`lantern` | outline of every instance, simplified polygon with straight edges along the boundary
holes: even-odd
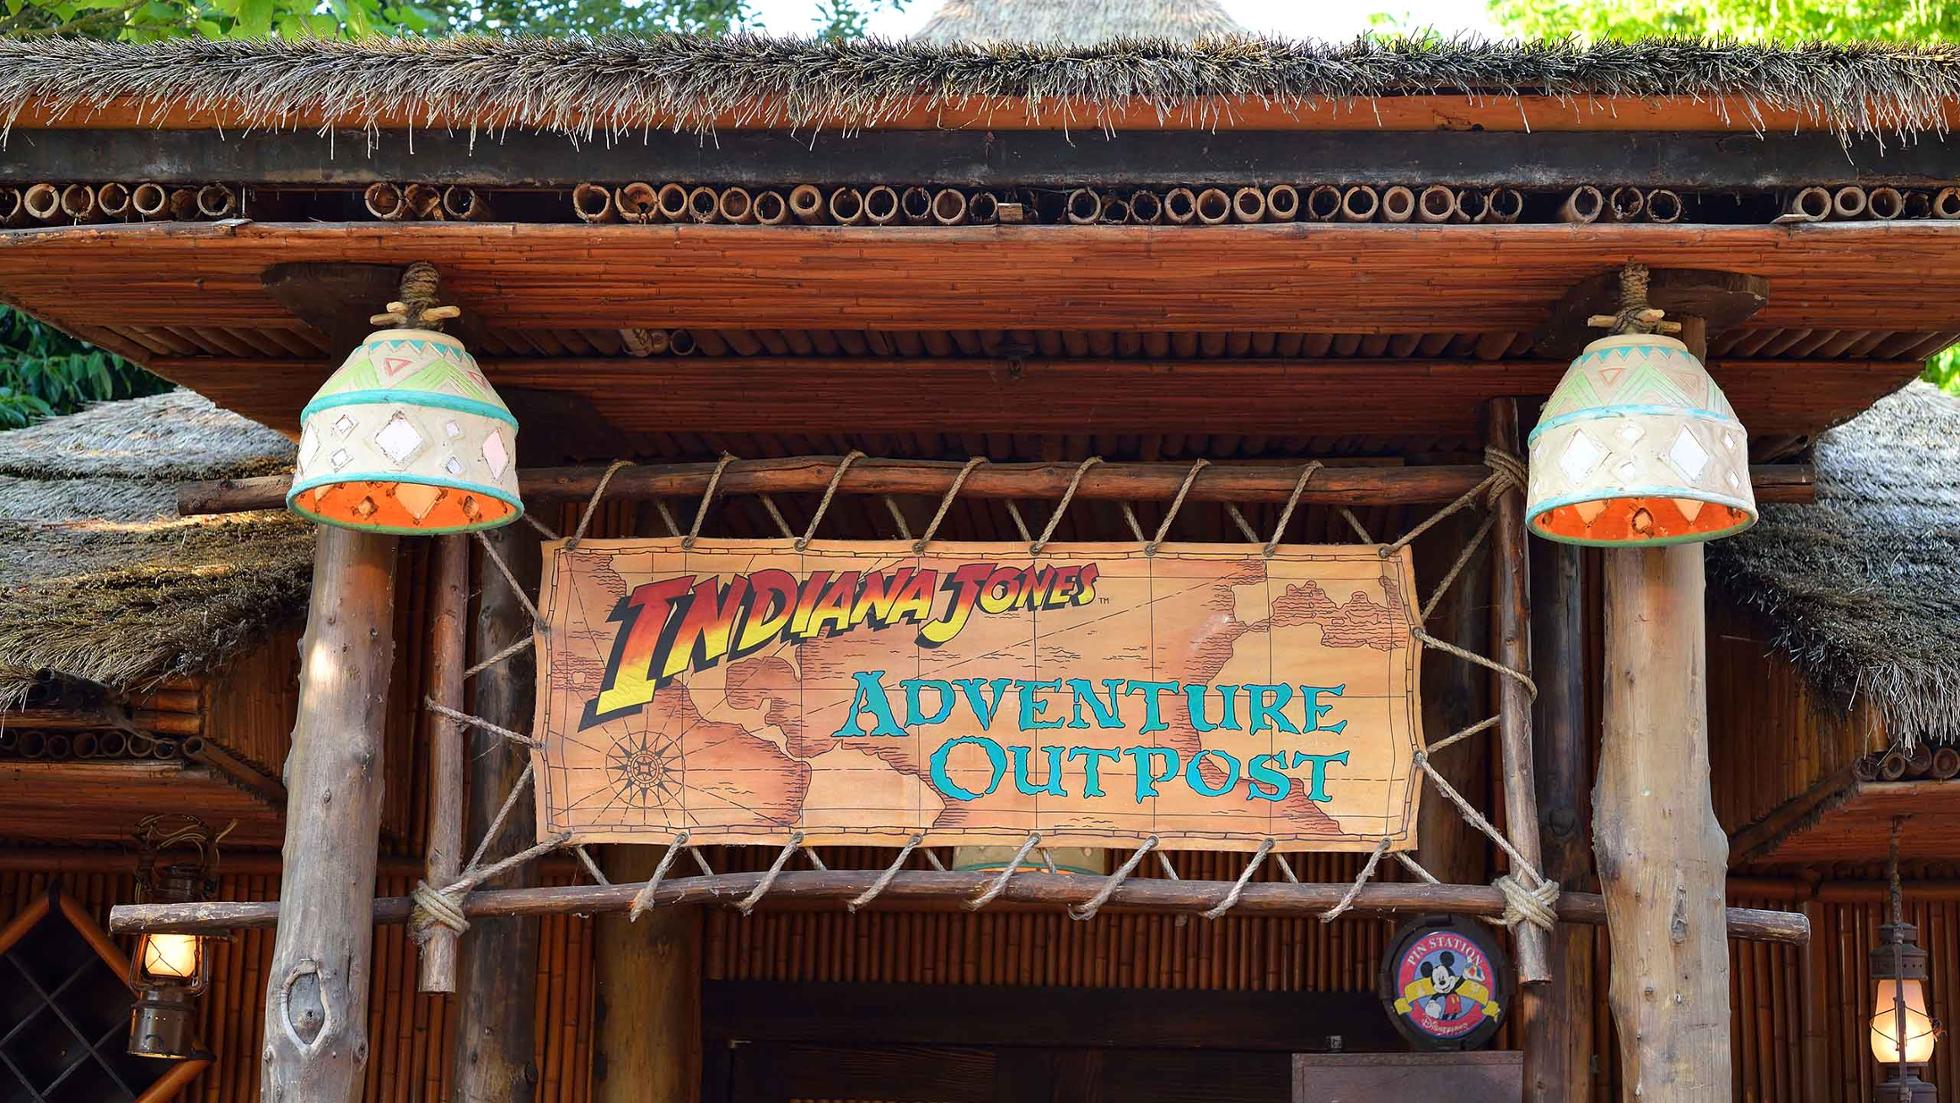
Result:
[[[1874,1098],[1885,1103],[1936,1099],[1935,1088],[1918,1077],[1917,1070],[1930,1062],[1940,1030],[1930,1015],[1925,989],[1927,974],[1927,953],[1916,944],[1916,927],[1895,921],[1879,927],[1879,944],[1870,953],[1869,964],[1876,988],[1870,1026],[1870,1044],[1875,1059],[1888,1077]]]
[[[190,934],[148,931],[139,937],[128,980],[138,996],[132,1012],[128,1050],[132,1055],[179,1059],[195,1055],[192,1033],[196,1015],[196,997],[203,992],[209,979],[202,937]],[[151,816],[142,821],[138,837],[137,895],[139,903],[184,903],[208,898],[217,887],[217,840],[209,836],[202,822],[191,816]]]
[[[1598,546],[1664,545],[1713,539],[1738,533],[1757,520],[1757,510],[1749,477],[1747,435],[1723,393],[1696,356],[1678,339],[1655,333],[1626,333],[1595,340],[1574,360],[1551,397],[1529,439],[1528,524],[1537,534],[1560,542]]]
[[[441,321],[459,316],[457,307],[435,305],[437,274],[433,266],[421,261],[408,267],[401,282],[402,297],[372,322],[400,326],[374,332],[352,351],[301,412],[302,436],[288,507],[319,522],[371,532],[401,534],[463,533],[503,526],[522,516],[515,462],[516,421],[461,341],[436,329]]]

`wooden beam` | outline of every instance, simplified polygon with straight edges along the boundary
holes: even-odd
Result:
[[[285,773],[289,787],[281,885],[287,920],[278,924],[267,982],[261,1096],[270,1103],[354,1103],[364,1088],[373,929],[371,917],[380,832],[384,741],[389,675],[392,668],[396,538],[324,526],[318,530],[308,624],[302,640],[299,706]]]
[[[1582,548],[1545,540],[1531,541],[1531,636],[1534,680],[1539,690],[1533,713],[1534,754],[1545,876],[1571,889],[1585,889],[1591,881],[1589,788],[1592,741],[1586,708],[1587,634],[1585,629]],[[1552,980],[1546,987],[1539,1010],[1554,1025],[1546,1044],[1527,1058],[1525,1087],[1527,1100],[1588,1100],[1592,1095],[1594,1045],[1593,930],[1562,924],[1550,937]]]
[[[465,535],[446,535],[436,539],[435,614],[429,637],[430,663],[430,698],[446,708],[460,712],[464,710],[464,671],[468,664],[468,612],[472,539]],[[465,797],[464,730],[459,722],[432,713],[426,718],[429,738],[429,812],[425,881],[436,888],[455,882],[464,859],[463,812]],[[457,933],[437,923],[425,932],[419,955],[419,985],[421,992],[455,992]]]
[[[1470,490],[1489,474],[1482,466],[1446,465],[1399,467],[1334,465],[1316,472],[1301,493],[1302,504],[1343,505],[1444,503]],[[834,455],[729,462],[718,484],[718,495],[825,491],[843,458]],[[1208,465],[1191,483],[1188,501],[1285,502],[1291,495],[1300,471],[1299,464],[1234,462]],[[862,459],[851,464],[837,487],[841,493],[943,496],[960,473],[961,463],[916,460]],[[1075,496],[1085,500],[1169,500],[1177,495],[1191,466],[1177,463],[1098,463],[1082,475]],[[1059,499],[1080,467],[1074,463],[1004,463],[979,466],[960,484],[962,497]],[[188,516],[280,508],[291,479],[286,475],[181,484],[178,494],[179,512]],[[632,465],[618,470],[607,485],[607,497],[628,500],[703,494],[717,463]],[[520,493],[527,502],[583,500],[597,487],[607,468],[594,466],[520,471]],[[1805,465],[1774,465],[1751,468],[1759,502],[1808,502],[1814,494],[1814,470]]]
[[[535,1065],[534,1026],[539,930],[535,919],[500,916],[474,920],[459,942],[458,1001],[452,1096],[459,1103],[507,1103],[532,1099],[539,1076]],[[471,728],[466,840],[473,846],[486,835],[499,807],[523,770],[528,756],[498,735]],[[529,649],[484,670],[472,680],[471,713],[512,730],[528,731],[534,719],[535,661]],[[488,656],[531,634],[533,626],[524,601],[495,566],[481,558],[478,567],[478,606],[473,634],[475,655]],[[520,584],[534,594],[542,562],[539,540],[522,526],[509,526],[486,534],[487,547],[500,555]],[[484,852],[489,863],[531,845],[536,832],[525,802]],[[527,863],[487,883],[510,892],[537,884],[537,863]]]
[[[698,907],[655,908],[634,921],[616,911],[593,918],[595,1055],[592,1089],[594,1103],[693,1103],[700,1095],[702,1060],[701,962],[702,914]],[[601,859],[608,878],[622,884],[644,883],[655,871],[664,847],[616,845],[603,847]]]
[[[1510,96],[1481,92],[1477,95],[1409,94],[1362,100],[1334,99],[1294,104],[1232,97],[1202,97],[1171,113],[1142,97],[1115,103],[1088,117],[1075,105],[1006,96],[970,102],[936,95],[913,97],[880,114],[876,129],[1083,130],[1085,117],[1120,131],[1155,129],[1213,132],[1223,130],[1520,131],[1725,132],[1748,138],[1781,131],[1833,131],[1829,118],[1803,108],[1756,104],[1744,113],[1725,100],[1679,96]],[[165,103],[134,96],[112,96],[86,104],[32,100],[20,106],[14,129],[175,129],[239,131],[265,127],[267,120],[236,102],[175,100]],[[331,128],[506,131],[520,128],[471,109],[409,103],[400,104],[319,105],[279,117],[279,125],[300,131]],[[782,102],[767,97],[708,122],[717,133],[753,128]],[[851,114],[814,119],[804,130],[814,135],[869,129]],[[688,123],[652,110],[629,126],[657,130]],[[1960,105],[1944,104],[1945,128],[1960,131]],[[573,128],[609,125],[584,115],[565,120]]]
[[[1383,130],[1326,131],[998,130],[994,128],[860,131],[847,138],[798,130],[729,130],[708,141],[687,130],[649,128],[626,140],[573,146],[565,136],[501,129],[491,145],[475,130],[419,126],[414,132],[261,128],[229,133],[152,128],[41,131],[12,144],[0,166],[0,184],[73,179],[84,165],[91,178],[303,187],[362,186],[376,180],[413,180],[496,188],[567,188],[581,181],[653,180],[750,186],[887,182],[985,187],[1103,185],[1438,184],[1558,189],[1597,183],[1734,191],[1851,183],[1929,186],[1960,179],[1960,146],[1944,141],[1900,142],[1819,132],[1764,133],[1748,139],[1717,133],[1435,131],[1418,136]]]
[[[1754,316],[1770,300],[1770,281],[1759,276],[1719,270],[1664,268],[1649,271],[1648,302],[1673,317],[1699,317],[1709,339],[1733,328]],[[1604,332],[1588,323],[1593,316],[1613,314],[1619,307],[1619,268],[1607,269],[1575,285],[1554,307],[1549,322],[1533,336],[1534,355],[1546,357],[1574,357]]]
[[[466,917],[496,917],[607,913],[627,910],[642,885],[566,886],[473,892],[462,905]],[[112,933],[159,930],[207,933],[272,925],[279,918],[281,903],[270,901],[117,906],[110,911]],[[1433,911],[1492,917],[1504,914],[1503,893],[1490,886],[1377,882],[1365,885],[1353,901],[1353,910],[1367,914]],[[1217,904],[1232,886],[1227,882],[1135,878],[1120,885],[1107,901],[1111,908],[1202,913]],[[806,906],[850,900],[868,889],[882,874],[877,870],[783,871],[772,885],[765,905]],[[1233,914],[1319,916],[1342,900],[1351,884],[1247,883]],[[879,896],[886,906],[931,902],[957,907],[991,885],[994,874],[902,871]],[[671,879],[655,889],[652,906],[732,905],[754,890],[764,873],[736,873]],[[1001,903],[1052,907],[1086,903],[1102,887],[1098,878],[1029,872],[1013,875],[999,897]],[[1796,913],[1730,908],[1726,916],[1732,937],[1799,944],[1809,938],[1808,924]],[[1600,895],[1565,892],[1555,906],[1561,920],[1598,925],[1606,920],[1605,906]],[[411,898],[377,900],[372,917],[376,923],[406,922],[412,908]]]

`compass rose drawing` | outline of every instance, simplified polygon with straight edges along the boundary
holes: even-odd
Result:
[[[678,742],[671,738],[650,738],[644,733],[630,733],[616,739],[606,755],[606,767],[616,801],[643,811],[656,808],[666,811],[681,782],[681,765]]]

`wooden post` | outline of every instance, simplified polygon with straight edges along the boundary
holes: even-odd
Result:
[[[702,1075],[700,980],[701,913],[697,907],[651,908],[635,923],[622,913],[600,914],[594,923],[595,1025],[593,1103],[693,1103],[699,1098]],[[608,878],[619,884],[643,882],[652,875],[664,848],[648,846],[609,846],[602,858]]]
[[[538,1078],[534,1042],[538,932],[537,920],[528,918],[474,919],[460,941],[457,1023],[453,1098],[460,1103],[508,1103],[532,1099]],[[482,837],[526,762],[525,751],[496,735],[472,728],[469,751],[468,843],[473,848]],[[482,672],[473,679],[472,714],[507,728],[528,732],[534,721],[534,652],[526,650]],[[533,631],[529,612],[499,570],[485,558],[478,569],[480,593],[474,636],[476,654],[487,657]],[[536,535],[520,524],[487,533],[487,544],[499,554],[522,586],[534,592],[540,572],[540,545]],[[516,852],[535,841],[535,822],[528,795],[486,853],[486,863]],[[535,863],[528,863],[486,883],[485,888],[533,887],[537,881]]]
[[[1534,709],[1534,748],[1545,875],[1569,890],[1583,889],[1590,877],[1588,782],[1591,744],[1585,694],[1586,656],[1582,550],[1575,546],[1534,539],[1531,543],[1531,618],[1534,679],[1539,690]],[[1594,933],[1590,928],[1562,923],[1550,938],[1551,982],[1546,986],[1541,1009],[1544,1019],[1557,1025],[1542,1048],[1528,1053],[1525,1067],[1527,1100],[1589,1100],[1592,1084],[1594,1009],[1592,982]]]
[[[1445,800],[1425,799],[1419,807],[1417,862],[1447,883],[1482,884],[1489,880],[1487,839]],[[1485,670],[1447,655],[1424,661],[1421,686],[1424,730],[1433,743],[1490,715]],[[1473,582],[1488,572],[1488,544],[1463,571],[1427,620],[1427,630],[1441,640],[1475,651],[1490,637],[1488,597]],[[1416,570],[1424,599],[1450,567],[1477,527],[1478,519],[1471,510],[1443,520],[1429,535],[1415,542]],[[1487,792],[1487,768],[1493,736],[1484,735],[1457,743],[1432,755],[1431,763],[1459,792]]]
[[[1698,543],[1651,549],[1610,549],[1603,554],[1605,675],[1602,744],[1594,798],[1595,855],[1613,948],[1609,997],[1620,1043],[1622,1075],[1628,1094],[1647,1103],[1721,1103],[1732,1098],[1728,952],[1723,921],[1728,845],[1712,809],[1707,726],[1703,549]],[[1680,337],[1696,355],[1705,357],[1705,330],[1698,318],[1687,317]]]
[[[383,740],[388,682],[393,661],[393,595],[397,538],[323,526],[318,529],[307,629],[302,639],[298,713],[284,776],[288,790],[280,899],[282,907],[267,984],[261,1097],[270,1103],[351,1103],[361,1097],[366,1059],[373,905],[383,786]]]
[[[440,704],[460,712],[464,709],[464,671],[468,662],[467,613],[471,537],[451,534],[437,539],[436,612],[431,634],[431,697]],[[464,767],[462,725],[443,716],[430,716],[430,803],[425,880],[436,889],[454,882],[460,872],[463,856]],[[432,993],[455,992],[457,933],[440,924],[429,927],[420,950],[420,991]]]
[[[1495,505],[1497,520],[1491,534],[1492,659],[1503,666],[1529,675],[1531,667],[1523,486],[1515,486],[1498,496]],[[1542,870],[1532,739],[1531,694],[1517,679],[1493,672],[1492,681],[1500,718],[1505,806],[1505,833],[1510,843],[1534,870]],[[1529,1023],[1530,1004],[1537,998],[1531,987],[1549,978],[1546,932],[1522,923],[1513,928],[1519,974],[1526,986],[1520,1007]],[[1492,448],[1521,456],[1518,414],[1514,399],[1492,399],[1487,408],[1487,442]]]

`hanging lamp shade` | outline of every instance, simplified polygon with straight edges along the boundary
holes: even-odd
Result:
[[[1659,334],[1629,333],[1595,339],[1573,362],[1549,400],[1529,440],[1528,523],[1539,535],[1561,542],[1597,546],[1663,545],[1707,540],[1740,533],[1758,516],[1749,475],[1746,432],[1723,393],[1700,361],[1680,340]]]
[[[522,516],[515,460],[516,421],[460,340],[435,330],[406,328],[375,331],[356,347],[304,408],[297,470],[287,501],[289,508],[318,522],[367,531],[400,534],[459,533],[499,527]]]

